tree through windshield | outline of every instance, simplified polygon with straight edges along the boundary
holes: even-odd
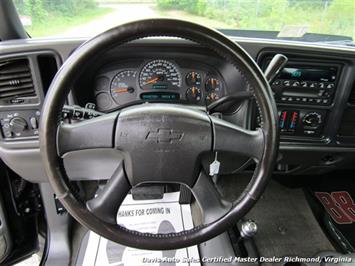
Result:
[[[28,33],[33,37],[53,36],[62,37],[89,37],[126,22],[134,20],[155,17],[165,17],[182,19],[198,23],[218,29],[239,30],[249,30],[250,37],[254,37],[255,31],[277,31],[276,37],[295,38],[301,38],[307,33],[314,33],[343,36],[351,39],[355,38],[355,1],[351,0],[135,0],[131,1],[113,0],[14,0],[23,23]],[[233,35],[233,30],[228,32]]]

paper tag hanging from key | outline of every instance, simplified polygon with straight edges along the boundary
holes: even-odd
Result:
[[[219,173],[220,166],[220,162],[217,159],[217,152],[216,152],[214,161],[210,164],[210,168],[209,171],[210,171],[209,175],[211,176],[218,175]]]

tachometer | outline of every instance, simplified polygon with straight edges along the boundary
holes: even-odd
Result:
[[[153,89],[157,90],[166,89],[177,89],[181,87],[181,74],[176,65],[169,61],[165,60],[154,60],[147,63],[142,69],[139,75],[139,83],[140,87],[144,90],[148,90]]]
[[[111,95],[113,99],[117,104],[121,104],[121,103],[130,101],[135,99],[135,88],[137,71],[127,70],[125,70],[115,75],[111,82],[111,88],[110,86]]]

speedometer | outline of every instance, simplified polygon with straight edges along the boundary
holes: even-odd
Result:
[[[139,84],[142,89],[145,90],[177,89],[181,87],[181,74],[177,66],[173,63],[169,61],[165,60],[154,60],[147,63],[142,69],[139,75]]]

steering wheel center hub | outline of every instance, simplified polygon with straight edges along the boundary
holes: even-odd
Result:
[[[132,186],[147,182],[159,182],[168,183],[172,182],[181,183],[188,185],[193,185],[198,175],[200,165],[198,161],[202,154],[212,150],[212,133],[211,122],[207,114],[199,110],[195,110],[181,106],[148,104],[130,108],[121,112],[118,118],[116,130],[115,143],[116,148],[123,151],[125,159],[125,170]]]

